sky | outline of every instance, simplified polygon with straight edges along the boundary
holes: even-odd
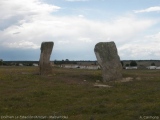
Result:
[[[121,60],[160,60],[160,0],[0,0],[0,58],[7,61],[14,60],[39,60],[40,54],[40,47],[42,42],[53,41],[54,45],[53,50],[51,56],[51,60],[63,60],[67,59],[72,60],[96,60],[94,49],[95,45],[99,42],[109,42],[114,41],[117,47],[119,56]]]

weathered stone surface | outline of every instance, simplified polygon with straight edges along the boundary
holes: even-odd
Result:
[[[51,55],[54,43],[52,42],[42,42],[41,47],[41,51],[39,63],[40,73],[42,75],[46,75],[51,74],[52,70],[50,63],[50,55]]]
[[[95,45],[94,51],[96,55],[97,60],[102,70],[103,81],[105,82],[108,81],[114,80],[118,80],[122,79],[122,66],[120,61],[120,57],[118,55],[117,49],[115,43],[113,42],[100,42]]]

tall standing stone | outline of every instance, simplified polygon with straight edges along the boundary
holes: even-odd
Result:
[[[95,45],[94,51],[98,62],[102,70],[103,81],[105,82],[108,81],[114,80],[118,80],[122,79],[122,66],[120,61],[120,57],[118,55],[117,49],[115,43],[113,42],[100,42]]]
[[[47,75],[52,73],[52,69],[50,63],[50,55],[51,55],[54,43],[52,42],[42,42],[41,47],[41,51],[39,63],[40,73],[42,75]]]

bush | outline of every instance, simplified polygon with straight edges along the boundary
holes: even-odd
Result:
[[[130,66],[137,66],[137,65],[136,61],[131,61],[130,64]]]
[[[129,64],[126,64],[126,67],[129,67]]]
[[[3,65],[3,63],[4,62],[0,61],[0,65]]]
[[[151,66],[155,66],[155,63],[151,63]]]

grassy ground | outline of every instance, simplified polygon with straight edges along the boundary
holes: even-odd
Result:
[[[160,70],[123,70],[123,77],[133,77],[134,79],[133,81],[124,83],[114,82],[110,82],[104,83],[113,87],[109,88],[99,88],[92,86],[97,80],[101,80],[101,70],[92,70],[70,69],[54,68],[52,75],[46,76],[42,76],[38,75],[38,67],[0,67],[0,119],[8,120],[10,116],[13,119],[21,119],[27,117],[31,119],[36,116],[40,118],[34,118],[37,119],[48,119],[50,120],[59,117],[58,120],[63,120],[68,118],[68,120],[127,120],[152,119],[160,119]],[[141,79],[136,79],[137,77]]]

